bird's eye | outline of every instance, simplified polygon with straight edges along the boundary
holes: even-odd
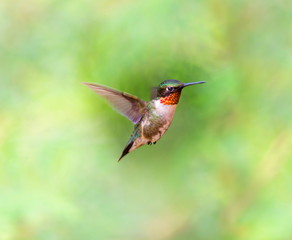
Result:
[[[169,91],[171,91],[175,88],[171,87],[167,87],[168,92]]]

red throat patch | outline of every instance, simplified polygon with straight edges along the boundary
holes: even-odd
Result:
[[[174,105],[178,103],[180,98],[181,92],[177,92],[173,93],[165,97],[161,98],[160,99],[160,103],[164,104],[165,105]]]

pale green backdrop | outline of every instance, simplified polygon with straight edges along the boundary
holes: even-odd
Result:
[[[215,240],[292,240],[292,87],[291,2],[287,0],[188,0],[184,1],[164,0],[137,1],[131,0],[2,0],[0,4],[0,213],[0,240]],[[129,154],[120,163],[116,161],[128,140],[133,127],[132,123],[112,110],[103,99],[80,83],[91,82],[103,84],[128,92],[148,100],[151,88],[166,79],[177,79],[183,82],[208,81],[203,85],[192,86],[184,90],[173,124],[161,140],[155,146],[145,146]]]

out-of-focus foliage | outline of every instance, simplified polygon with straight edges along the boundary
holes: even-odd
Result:
[[[291,2],[287,0],[217,0],[157,1],[71,0],[1,0],[0,7],[0,147],[0,240],[106,239],[127,240],[149,239],[160,240],[216,239],[259,240],[291,239],[292,235],[292,112]],[[150,88],[166,79],[177,79],[184,82],[206,80],[207,84],[190,87],[184,90],[173,124],[163,138],[154,146],[145,146],[127,155],[120,163],[116,162],[132,131],[132,124],[125,118],[117,114],[99,97],[80,82],[92,82],[104,84],[149,100]]]

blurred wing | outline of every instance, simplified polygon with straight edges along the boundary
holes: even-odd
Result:
[[[158,97],[158,87],[153,87],[151,90],[151,100],[157,97]]]
[[[140,120],[143,115],[147,102],[141,100],[135,96],[109,88],[104,86],[90,83],[82,83],[85,85],[89,87],[97,93],[107,99],[109,102],[118,112],[126,117],[134,123],[136,124]]]

